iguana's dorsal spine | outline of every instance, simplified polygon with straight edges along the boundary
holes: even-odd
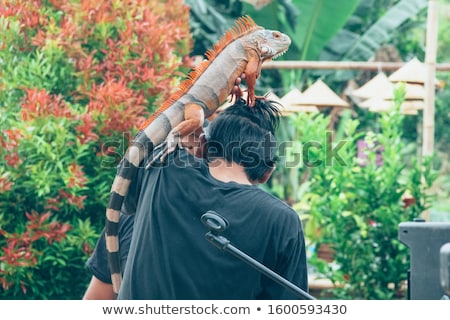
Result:
[[[208,50],[205,54],[207,59],[199,63],[188,75],[186,79],[182,81],[178,87],[178,90],[171,95],[144,123],[140,126],[141,131],[145,128],[160,114],[174,103],[190,89],[210,65],[215,58],[232,42],[247,35],[256,30],[262,30],[263,28],[255,23],[251,17],[247,16],[243,16],[236,21],[234,26],[227,31],[218,41],[217,43],[213,45],[213,48]]]

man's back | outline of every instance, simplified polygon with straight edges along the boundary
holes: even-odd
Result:
[[[254,185],[249,185],[219,181],[210,175],[208,167],[204,162],[189,155],[183,150],[179,150],[168,158],[168,163],[161,167],[152,169],[145,174],[138,206],[133,237],[119,298],[124,299],[286,299],[295,298],[286,290],[236,258],[212,246],[204,237],[207,230],[200,221],[200,217],[209,210],[214,210],[228,220],[230,226],[223,234],[238,248],[305,290],[307,290],[307,275],[302,227],[297,215],[289,206]]]

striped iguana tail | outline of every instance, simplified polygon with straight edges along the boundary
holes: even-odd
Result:
[[[287,51],[291,42],[289,37],[277,31],[267,30],[259,26],[249,17],[245,16],[238,19],[235,24],[206,54],[207,59],[198,65],[180,85],[178,89],[142,126],[119,164],[118,171],[112,185],[109,202],[106,211],[106,246],[108,254],[108,260],[114,292],[117,296],[121,283],[121,269],[119,255],[118,223],[123,202],[136,173],[138,168],[146,157],[161,143],[165,144],[166,153],[171,152],[176,146],[180,138],[193,132],[202,126],[204,119],[214,113],[226,100],[233,89],[236,80],[244,73],[248,92],[248,105],[254,105],[255,95],[254,91],[256,80],[260,76],[262,62],[276,57]]]

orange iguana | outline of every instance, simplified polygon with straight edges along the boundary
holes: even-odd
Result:
[[[117,295],[121,284],[121,272],[119,254],[118,223],[122,204],[138,168],[146,157],[158,146],[163,145],[161,156],[170,153],[176,146],[180,138],[193,132],[202,126],[204,119],[212,115],[219,106],[223,104],[233,89],[236,80],[244,73],[248,92],[248,104],[253,106],[255,101],[255,95],[254,91],[256,80],[260,75],[262,62],[274,58],[286,52],[291,42],[289,37],[277,31],[267,30],[259,26],[249,17],[245,16],[238,19],[233,27],[206,53],[207,59],[198,65],[180,85],[179,90],[170,97],[141,127],[120,163],[111,190],[109,202],[106,211],[106,246],[114,293]]]

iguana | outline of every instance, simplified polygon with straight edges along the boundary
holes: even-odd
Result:
[[[204,119],[212,115],[218,107],[222,105],[233,90],[236,80],[244,74],[248,92],[247,102],[251,106],[255,105],[255,83],[261,72],[261,66],[264,61],[277,57],[286,52],[292,42],[288,36],[278,31],[268,30],[258,25],[248,16],[243,16],[236,21],[234,26],[226,32],[222,38],[212,48],[206,52],[207,59],[200,63],[179,86],[177,91],[140,127],[139,131],[128,148],[118,167],[118,171],[112,184],[109,201],[106,211],[106,246],[114,293],[118,294],[121,283],[121,274],[119,254],[118,223],[122,204],[139,166],[148,155],[153,152],[156,146],[164,146],[159,156],[172,152],[182,137],[191,133],[202,126]]]

